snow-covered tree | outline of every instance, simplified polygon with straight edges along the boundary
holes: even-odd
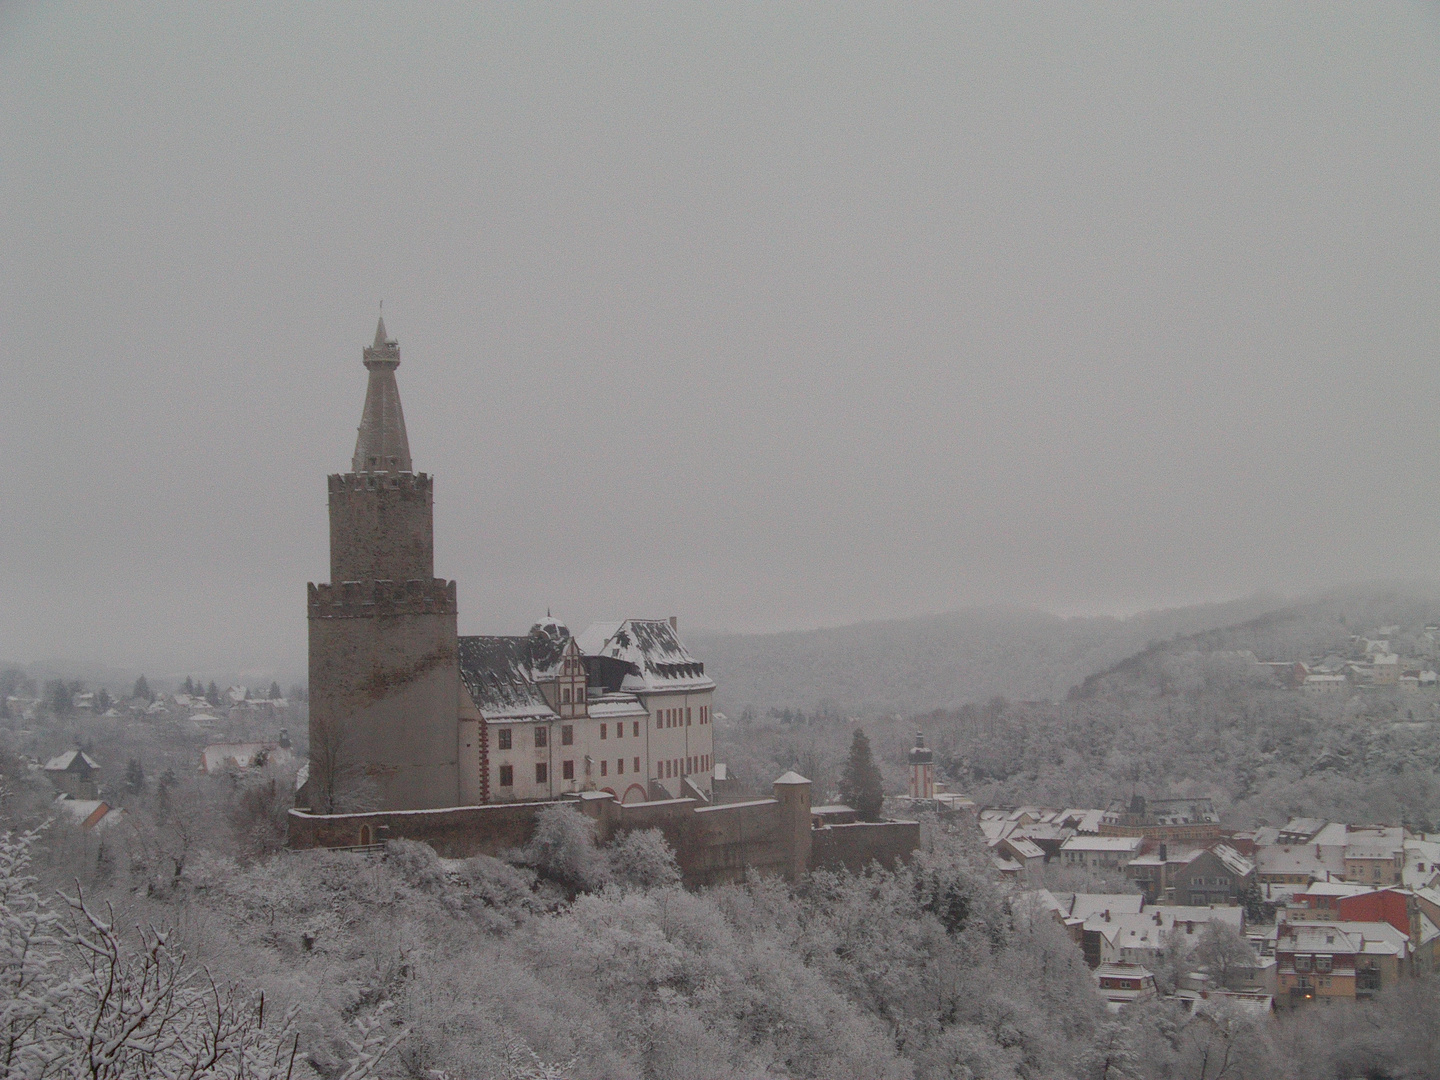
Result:
[[[857,728],[854,733],[849,753],[841,773],[839,784],[839,793],[842,801],[853,808],[863,821],[877,821],[879,817],[884,798],[883,781],[880,771],[874,761],[869,741],[863,730]]]

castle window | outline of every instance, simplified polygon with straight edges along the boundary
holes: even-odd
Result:
[[[693,711],[690,707],[686,707],[684,711],[685,713],[685,726],[691,726],[692,716]]]
[[[607,739],[608,729],[607,724],[603,723],[600,726],[600,739],[604,740]]]
[[[501,765],[499,769],[499,786],[504,787],[512,787],[514,782],[513,775],[513,766],[509,765]]]
[[[616,738],[624,738],[624,726],[623,722],[618,722],[616,725]]]
[[[501,750],[508,750],[512,748],[512,731],[508,728],[501,728],[497,730],[497,747]]]
[[[563,725],[561,729],[562,745],[573,745],[573,725]]]
[[[608,775],[608,759],[602,759],[600,762],[600,775],[603,777]]]
[[[641,770],[640,759],[637,755],[633,760],[633,766],[632,771],[638,774]]]
[[[663,715],[657,711],[656,718],[656,728],[658,729],[663,728]]]
[[[537,784],[544,784],[548,782],[548,764],[543,762],[535,764],[535,778]]]
[[[567,780],[574,780],[574,760],[566,760],[562,762],[562,779]]]
[[[617,759],[617,775],[623,775],[625,767],[624,759]]]
[[[570,687],[567,686],[562,689],[562,704],[570,704],[572,692]]]
[[[632,735],[635,737],[639,737],[639,729],[640,725],[638,721],[633,722]]]
[[[534,747],[541,748],[548,746],[548,728],[544,726],[536,726],[534,730]]]

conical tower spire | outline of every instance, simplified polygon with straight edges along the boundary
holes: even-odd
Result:
[[[398,342],[388,337],[382,316],[378,321],[374,345],[363,350],[363,361],[370,374],[352,465],[354,473],[408,473],[413,471],[395,371],[401,363]]]

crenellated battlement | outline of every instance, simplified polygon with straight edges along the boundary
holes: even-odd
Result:
[[[353,473],[331,474],[328,478],[328,489],[331,494],[358,493],[391,490],[413,493],[430,493],[433,489],[433,477],[425,473]]]
[[[309,583],[307,587],[307,603],[309,618],[366,618],[421,614],[454,614],[457,610],[456,582],[437,578],[429,580],[415,579],[402,582],[386,580],[368,581],[347,581],[339,583]]]

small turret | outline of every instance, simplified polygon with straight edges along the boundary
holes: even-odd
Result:
[[[933,751],[925,745],[923,732],[917,732],[915,746],[909,751],[910,775],[909,795],[911,799],[922,800],[932,800],[935,794],[934,781]]]
[[[413,469],[395,372],[401,362],[398,342],[387,335],[382,315],[378,322],[373,346],[363,349],[363,362],[370,374],[352,465],[353,473],[411,473]]]

